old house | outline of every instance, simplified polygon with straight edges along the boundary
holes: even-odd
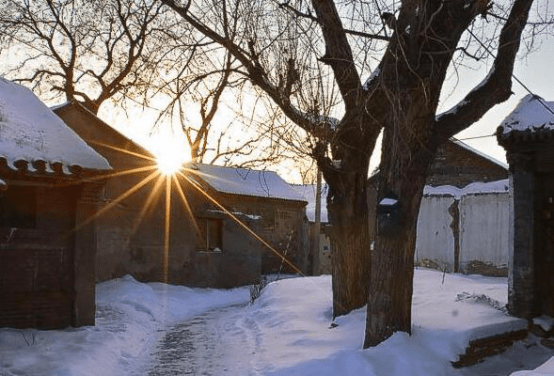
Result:
[[[200,187],[212,198],[236,216],[249,219],[261,239],[270,245],[271,249],[258,240],[255,244],[261,255],[261,270],[262,274],[281,272],[299,272],[306,273],[308,265],[308,247],[306,213],[306,202],[297,191],[274,172],[199,164],[188,165],[188,170],[195,176]],[[222,208],[208,201],[196,208],[197,217],[206,216],[207,221],[202,226],[218,229],[222,225],[210,220],[214,216],[223,216]],[[297,270],[282,260],[284,256]],[[241,237],[249,236],[243,229]],[[218,255],[206,255],[215,259]]]
[[[0,78],[0,327],[62,328],[68,326],[95,325],[95,295],[94,262],[96,254],[96,233],[95,222],[90,220],[95,213],[99,186],[96,179],[111,169],[108,161],[93,150],[69,128],[28,89]]]
[[[267,178],[273,185],[274,181],[287,184],[273,173],[202,165],[187,165],[180,174],[164,176],[158,169],[153,155],[102,121],[76,101],[54,108],[55,112],[92,147],[110,162],[115,172],[107,180],[101,195],[102,205],[98,215],[97,260],[97,280],[101,281],[129,274],[142,281],[160,281],[195,286],[226,288],[253,283],[260,279],[261,272],[276,270],[280,265],[269,268],[271,257],[265,256],[265,247],[245,230],[237,220],[262,233],[262,238],[281,251],[288,250],[296,263],[302,260],[296,255],[303,250],[295,244],[300,244],[301,230],[292,234],[289,243],[285,243],[285,237],[278,237],[279,231],[284,232],[297,222],[290,221],[288,208],[299,203],[271,194],[267,195],[260,184]],[[280,215],[283,219],[277,232],[268,230],[273,227],[267,224],[270,216]],[[228,208],[233,215],[225,212],[221,207]],[[254,181],[252,177],[263,179]]]
[[[542,315],[554,316],[554,239],[554,102],[547,102],[537,96],[529,95],[524,97],[510,115],[502,122],[497,131],[498,142],[507,150],[507,157],[510,167],[511,206],[509,226],[510,231],[508,308],[511,314],[523,318],[531,318]]]
[[[463,142],[454,138],[452,138],[438,149],[434,161],[431,166],[427,180],[427,185],[434,186],[449,185],[461,188],[475,182],[489,182],[496,181],[508,178],[508,170],[506,165],[475,149]]]
[[[54,112],[72,129],[93,148],[108,160],[114,171],[107,179],[100,195],[101,207],[96,217],[98,225],[96,268],[96,281],[102,281],[123,276],[129,274],[141,281],[166,281],[172,283],[185,284],[189,282],[187,274],[183,272],[185,266],[193,264],[192,256],[195,252],[194,241],[194,227],[185,207],[175,189],[169,192],[170,212],[166,211],[166,178],[159,170],[154,156],[148,151],[104,122],[75,100],[53,108]]]

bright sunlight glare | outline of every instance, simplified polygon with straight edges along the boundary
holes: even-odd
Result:
[[[160,150],[157,154],[156,160],[158,169],[162,174],[167,175],[171,175],[179,171],[185,161],[184,155],[175,148],[168,147],[164,150]]]
[[[175,173],[181,169],[183,163],[182,159],[169,156],[162,156],[157,156],[157,166],[160,172],[165,175],[170,175]]]

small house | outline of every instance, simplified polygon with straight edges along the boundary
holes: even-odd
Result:
[[[221,224],[217,218],[229,217],[229,213],[238,218],[245,218],[255,227],[255,232],[259,237],[255,244],[261,255],[261,274],[284,272],[288,273],[307,272],[308,262],[308,247],[306,213],[306,202],[300,193],[287,183],[275,172],[200,164],[187,165],[189,173],[210,199],[196,200],[195,214],[197,218],[205,218],[200,226],[203,231],[207,228],[221,229]],[[236,234],[237,239],[254,236],[244,228]],[[216,259],[219,255],[207,252],[201,257]]]
[[[538,96],[526,95],[513,111],[501,124],[497,130],[497,141],[506,149],[510,170],[510,185],[511,189],[510,202],[511,208],[509,222],[510,243],[509,256],[510,261],[508,295],[508,308],[511,314],[523,318],[531,318],[543,315],[554,317],[554,240],[554,102],[547,102]]]
[[[0,327],[62,328],[69,326],[95,325],[95,283],[96,231],[95,222],[91,220],[97,208],[97,198],[100,187],[97,180],[111,169],[108,161],[91,148],[69,128],[28,89],[0,78]]]
[[[119,132],[96,116],[77,101],[71,101],[52,109],[60,118],[96,151],[108,160],[114,171],[107,178],[100,195],[100,209],[96,216],[98,232],[96,239],[97,256],[96,261],[96,278],[97,282],[120,277],[129,274],[138,280],[146,282],[161,281],[186,285],[189,281],[184,269],[194,263],[190,256],[194,254],[194,228],[191,217],[183,203],[173,181],[169,180],[159,171],[155,157],[147,150]],[[171,192],[166,190],[167,180],[170,184]],[[171,203],[167,210],[167,202]]]
[[[489,156],[475,149],[463,142],[452,137],[437,150],[434,161],[431,166],[426,184],[430,186],[439,186],[448,185],[462,188],[474,182],[490,182],[502,180],[508,178],[508,166]]]

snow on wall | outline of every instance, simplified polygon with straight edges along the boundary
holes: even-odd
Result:
[[[306,202],[301,193],[296,190],[279,176],[276,172],[261,170],[255,170],[244,168],[239,168],[200,164],[190,164],[185,167],[197,173],[199,177],[207,183],[214,189],[220,192],[234,194],[259,197],[264,197]]]
[[[449,185],[433,187],[431,186],[425,186],[424,191],[424,196],[431,195],[448,195],[459,199],[462,195],[473,194],[498,193],[505,193],[509,191],[509,178],[491,182],[476,182],[469,184],[463,188],[459,188]]]
[[[506,118],[501,124],[503,134],[507,134],[513,131],[528,131],[533,132],[546,129],[550,130],[554,130],[554,102],[548,102],[537,96],[529,94],[521,99],[519,103],[516,107]]]
[[[9,167],[15,170],[14,162],[21,160],[31,163],[35,161],[44,161],[51,165],[55,163],[62,163],[64,173],[70,173],[69,167],[76,165],[86,169],[103,170],[111,169],[108,161],[92,149],[38,98],[28,89],[0,77],[0,158],[6,159]],[[28,167],[32,170],[32,166]]]

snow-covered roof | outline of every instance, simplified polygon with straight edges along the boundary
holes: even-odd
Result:
[[[61,165],[63,173],[71,174],[71,167],[78,166],[84,169],[99,170],[107,170],[111,169],[107,160],[91,148],[37,97],[28,89],[0,77],[0,159],[4,159],[10,169],[18,170],[14,163],[21,161],[27,162],[29,171],[35,171],[34,162],[45,162],[45,172],[54,172],[54,165]]]
[[[306,209],[306,214],[309,221],[314,222],[315,220],[316,198],[316,184],[309,184],[307,185],[298,185],[293,187],[302,195],[304,200],[308,202]],[[323,182],[321,189],[321,208],[320,223],[328,223],[327,206],[327,196],[329,188],[327,184]]]
[[[522,99],[516,107],[506,118],[501,124],[498,132],[505,135],[515,131],[535,133],[534,132],[547,130],[551,131],[554,130],[554,102],[549,102],[545,101],[539,96],[529,94]]]
[[[297,201],[306,201],[298,191],[285,181],[275,172],[263,170],[255,170],[244,168],[227,167],[202,164],[190,164],[186,166],[189,170],[195,171],[197,175],[214,189],[219,192],[240,195],[272,198]]]
[[[488,182],[477,182],[469,184],[462,188],[446,185],[434,187],[427,185],[424,188],[424,195],[437,195],[452,196],[456,198],[459,198],[464,195],[473,195],[497,193],[507,193],[509,190],[509,178],[496,181]]]

